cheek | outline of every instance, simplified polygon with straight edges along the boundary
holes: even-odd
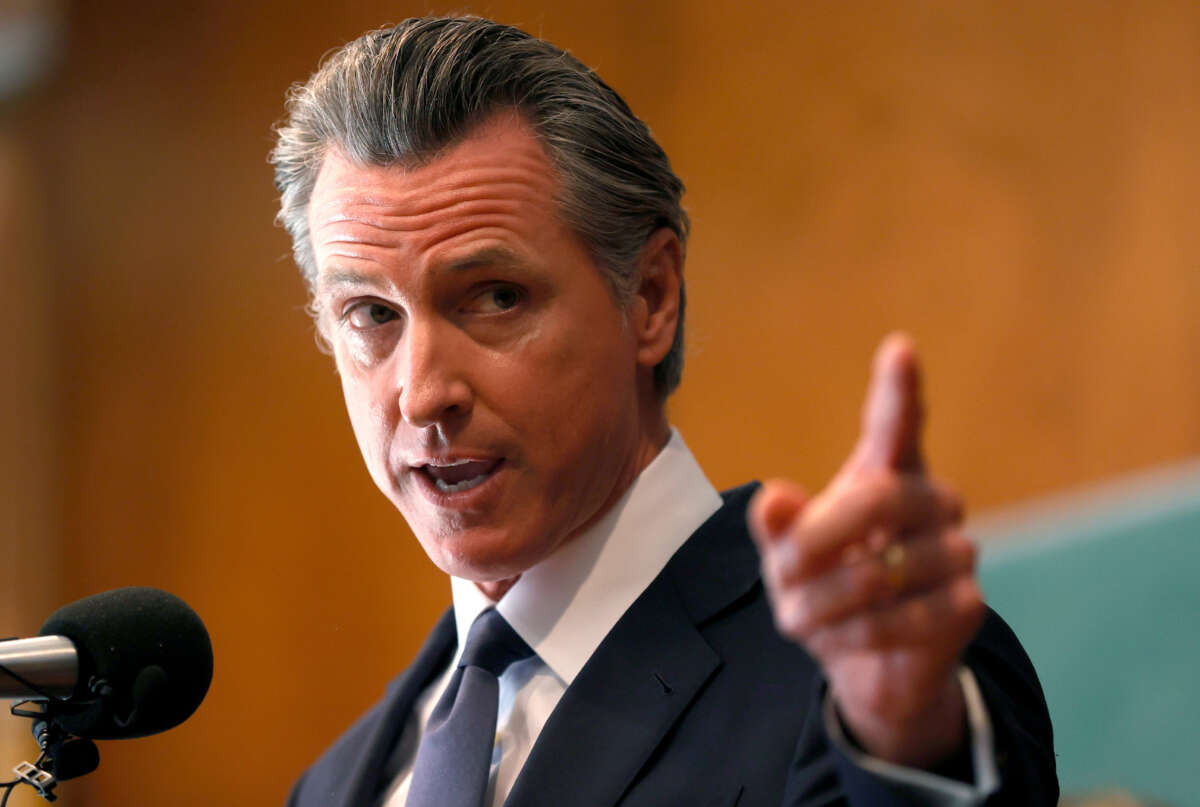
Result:
[[[628,432],[636,427],[636,372],[632,344],[617,322],[601,322],[582,330],[576,321],[549,339],[546,333],[516,360],[504,366],[506,410],[518,414],[528,436],[532,436],[545,462],[571,463],[564,471],[569,475],[586,475],[590,470],[601,473],[595,456],[619,455]],[[566,475],[558,481],[568,483]]]
[[[352,428],[362,455],[372,476],[382,488],[387,481],[387,462],[389,439],[389,429],[387,419],[386,402],[379,399],[366,379],[353,374],[341,373],[341,379],[344,399]]]
[[[610,340],[611,334],[589,333],[576,323],[553,323],[559,327],[543,327],[527,336],[520,348],[497,357],[491,366],[496,387],[508,400],[509,409],[529,413],[528,420],[549,428],[570,430],[582,426],[579,422],[581,414],[604,405],[604,400],[620,397],[621,380],[617,368],[622,364],[615,354],[621,349]]]

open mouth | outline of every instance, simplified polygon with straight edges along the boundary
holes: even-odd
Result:
[[[417,470],[422,474],[440,491],[446,493],[455,493],[470,490],[485,482],[495,471],[503,461],[502,459],[479,460],[465,459],[419,465]]]

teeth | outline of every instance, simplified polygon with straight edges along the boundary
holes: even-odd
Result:
[[[434,483],[438,489],[444,492],[458,492],[471,489],[479,485],[487,478],[487,474],[483,474],[457,483],[449,483],[437,478],[433,479]]]
[[[459,459],[445,462],[430,463],[431,467],[446,468],[460,466],[475,461],[470,459]]]

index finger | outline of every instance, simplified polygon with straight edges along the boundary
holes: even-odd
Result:
[[[874,355],[871,378],[863,409],[860,438],[848,461],[841,471],[841,476],[869,470],[888,470],[921,473],[925,470],[921,442],[923,419],[922,385],[919,361],[911,338],[904,333],[896,332],[886,336]]]

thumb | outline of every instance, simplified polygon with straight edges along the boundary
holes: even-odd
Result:
[[[759,545],[764,547],[776,541],[783,536],[795,520],[804,510],[808,502],[808,497],[804,489],[792,482],[782,479],[767,480],[755,494],[748,507],[747,518],[750,533]]]
[[[840,475],[846,475],[868,470],[889,470],[919,472],[924,470],[921,442],[923,415],[920,368],[914,344],[906,334],[896,332],[885,337],[876,352],[863,410],[860,438]]]

